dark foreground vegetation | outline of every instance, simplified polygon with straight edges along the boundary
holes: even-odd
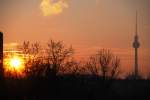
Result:
[[[42,100],[61,99],[73,99],[77,100],[82,98],[83,99],[87,100],[88,99],[95,100],[100,99],[105,97],[106,98],[115,97],[130,96],[134,97],[135,96],[149,96],[150,92],[150,80],[113,80],[109,79],[107,80],[103,80],[102,78],[95,76],[79,76],[65,75],[63,76],[59,76],[48,79],[44,78],[20,79],[6,79],[0,82],[0,94],[1,98],[5,98],[1,100]]]
[[[57,99],[61,100],[66,99],[73,100],[71,99],[79,100],[77,99],[89,100],[87,99],[94,100],[99,100],[103,98],[118,97],[126,96],[130,97],[139,96],[149,96],[150,92],[150,80],[144,80],[140,77],[133,74],[135,73],[131,73],[131,75],[127,75],[124,80],[119,80],[118,76],[123,71],[120,71],[120,64],[121,66],[120,58],[112,53],[109,49],[103,49],[99,50],[96,54],[89,57],[85,63],[81,63],[75,60],[73,56],[74,51],[72,47],[66,48],[63,42],[51,40],[48,44],[45,52],[42,52],[38,43],[30,44],[30,42],[24,42],[21,48],[25,57],[24,59],[25,63],[25,68],[22,72],[24,77],[18,75],[18,73],[14,70],[13,72],[9,71],[5,72],[5,78],[0,81],[0,100],[53,100]]]

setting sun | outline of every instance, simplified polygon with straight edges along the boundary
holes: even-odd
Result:
[[[17,69],[21,66],[22,62],[20,58],[14,57],[16,58],[12,58],[10,61],[10,66],[15,67],[13,68]]]
[[[7,56],[4,60],[4,64],[6,73],[9,72],[11,72],[13,75],[13,73],[22,74],[22,73],[24,69],[24,59],[21,57],[16,55],[12,56],[10,54],[8,58]]]

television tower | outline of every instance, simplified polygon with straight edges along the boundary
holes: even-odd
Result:
[[[137,20],[138,15],[136,11],[136,21],[135,30],[135,34],[134,38],[133,47],[135,51],[135,55],[133,56],[135,56],[134,61],[135,63],[134,68],[134,72],[135,78],[138,78],[139,75],[138,72],[139,74],[138,69],[138,49],[140,46],[138,34],[138,21],[137,23],[138,19]]]

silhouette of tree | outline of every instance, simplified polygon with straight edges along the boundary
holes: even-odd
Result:
[[[119,66],[120,68],[120,58],[116,56],[114,56],[114,54],[108,49],[102,49],[98,51],[96,55],[90,57],[90,58],[86,65],[87,67],[93,75],[97,75],[101,73],[101,75],[103,78],[104,79],[109,78],[113,79],[111,78],[116,78],[118,75],[120,71]]]
[[[13,70],[7,70],[5,73],[5,78],[13,79],[17,79],[21,78],[21,75],[18,74],[15,68],[11,69]]]
[[[113,56],[110,50],[106,49],[101,49],[103,50],[98,51],[97,55],[99,64],[100,64],[101,68],[102,75],[104,79],[107,77],[107,74],[109,70],[109,66],[111,62]]]
[[[112,65],[111,74],[111,78],[116,78],[120,73],[121,72],[119,68],[120,68],[120,58],[116,56],[114,56],[112,60]]]
[[[36,42],[37,43],[30,44],[30,42],[28,41],[23,43],[23,45],[22,50],[25,55],[26,64],[25,71],[26,74],[33,77],[34,76],[42,76],[46,75],[47,77],[52,76],[56,76],[59,72],[64,74],[65,72],[70,73],[75,75],[80,74],[86,73],[88,71],[84,68],[86,67],[89,70],[92,75],[100,75],[104,78],[102,79],[111,78],[115,78],[119,75],[120,71],[120,58],[116,56],[108,49],[102,49],[98,51],[95,55],[91,56],[85,65],[84,67],[83,67],[81,63],[78,62],[73,59],[73,55],[74,51],[70,45],[70,47],[66,47],[62,41],[58,41],[50,40],[48,44],[47,43],[46,56],[45,58],[40,56],[39,55],[41,48],[40,44]]]
[[[99,73],[100,67],[97,66],[97,57],[96,56],[92,56],[88,59],[90,60],[86,63],[85,67],[86,66],[89,71],[90,71],[92,75],[98,75]]]
[[[71,59],[71,60],[66,62],[63,67],[62,66],[60,70],[63,74],[64,73],[75,75],[79,75],[85,73],[86,70],[84,68],[81,63],[82,62],[79,62],[73,59]]]
[[[41,54],[40,55],[41,49],[41,47],[39,43],[37,42],[31,44],[29,41],[24,41],[23,46],[22,44],[21,50],[23,51],[25,62],[25,69],[24,71],[27,77],[39,77],[43,76],[44,72],[43,60],[44,60]]]
[[[21,49],[25,55],[26,55],[30,54],[31,50],[30,49],[30,42],[28,41],[24,41],[22,47],[21,45]]]
[[[27,61],[30,57],[31,58],[34,60],[36,60],[32,58],[36,58],[40,52],[41,48],[40,43],[36,42],[31,44],[29,41],[24,41],[23,44],[20,49],[21,49],[25,57],[26,59],[27,57]]]
[[[72,47],[67,48],[67,46],[66,48],[62,41],[58,41],[50,40],[50,41],[47,45],[48,47],[46,51],[47,51],[47,64],[48,62],[47,66],[48,64],[47,69],[47,73],[52,74],[55,76],[56,76],[56,75],[59,71],[61,67],[63,67],[66,63],[71,58],[73,54],[73,50]]]

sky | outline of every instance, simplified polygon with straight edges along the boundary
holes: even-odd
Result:
[[[135,32],[135,14],[138,10],[138,31],[139,39],[141,46],[139,50],[139,62],[140,72],[143,74],[150,73],[150,40],[150,0],[0,0],[0,29],[4,34],[4,48],[9,48],[13,47],[18,44],[22,44],[23,42],[28,40],[32,42],[37,41],[45,45],[50,39],[59,40],[63,40],[65,44],[74,46],[75,51],[77,56],[83,59],[87,59],[88,56],[94,54],[98,50],[102,48],[108,48],[112,50],[115,54],[120,56],[122,63],[121,67],[128,72],[132,70],[133,66],[134,52],[132,46],[132,44]]]

